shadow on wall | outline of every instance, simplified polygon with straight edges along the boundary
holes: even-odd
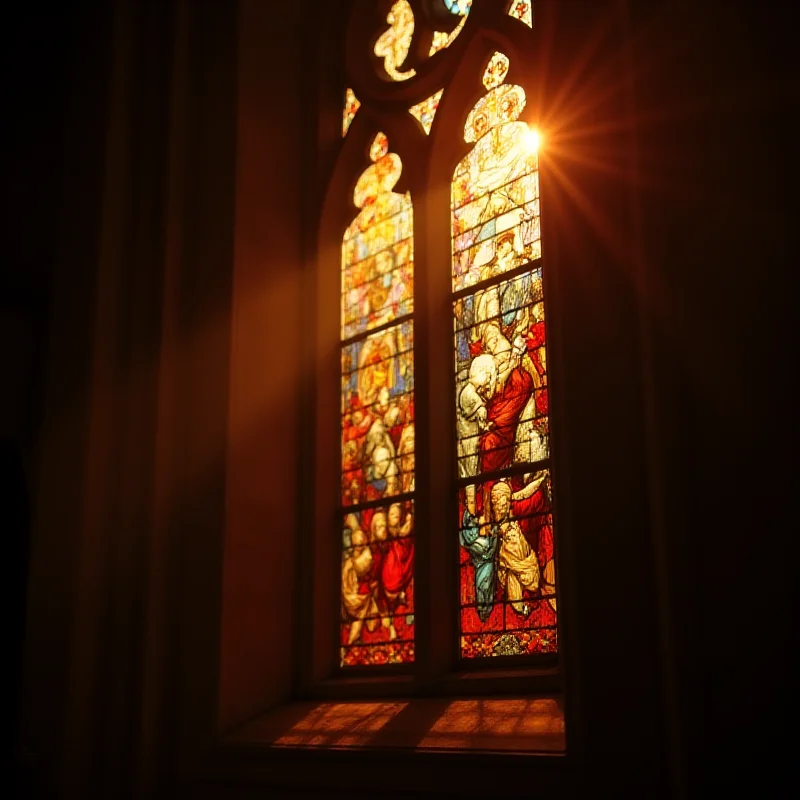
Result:
[[[5,627],[11,646],[9,661],[14,672],[11,680],[4,682],[9,695],[5,703],[7,711],[6,728],[6,740],[12,748],[16,746],[17,732],[20,711],[19,702],[22,674],[23,647],[25,627],[27,586],[29,562],[30,526],[29,500],[21,454],[18,446],[12,439],[2,439],[0,443],[0,529],[4,531],[5,557],[5,585],[11,600],[6,607],[7,620]]]

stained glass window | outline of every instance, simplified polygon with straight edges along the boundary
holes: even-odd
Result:
[[[412,662],[414,655],[413,565],[414,561],[413,509],[415,441],[414,436],[413,243],[413,215],[410,195],[392,191],[403,169],[399,156],[389,151],[388,137],[379,132],[370,149],[371,163],[357,181],[353,199],[360,211],[345,232],[342,244],[341,331],[341,500],[343,517],[341,659],[342,666]]]
[[[342,136],[345,136],[361,104],[352,89],[348,87],[346,90],[343,117]]]
[[[415,23],[413,11],[408,0],[397,0],[392,6],[386,18],[389,27],[377,40],[374,46],[374,55],[384,59],[384,68],[386,72],[393,80],[398,81],[408,80],[417,73],[414,69],[403,71],[399,69],[407,57],[414,31]]]
[[[521,21],[529,27],[532,27],[533,22],[532,11],[532,3],[528,0],[512,0],[508,13],[509,15]]]
[[[519,119],[527,98],[521,86],[504,84],[509,68],[509,59],[498,51],[489,60],[482,79],[487,92],[467,115],[464,136],[474,147],[455,169],[451,192],[453,297],[459,503],[461,657],[466,659],[557,651],[554,553],[550,493],[548,401],[539,214],[538,155],[528,126]]]
[[[340,503],[331,535],[340,551],[339,664],[344,669],[414,664],[416,631],[415,558],[418,549],[431,574],[459,575],[451,606],[427,608],[424,630],[432,630],[457,608],[458,628],[443,643],[427,642],[428,648],[446,647],[463,662],[557,653],[558,640],[550,426],[546,348],[546,272],[541,245],[538,138],[525,121],[527,93],[513,81],[509,57],[500,51],[478,64],[473,55],[443,53],[427,66],[424,84],[408,64],[415,31],[414,7],[408,0],[393,0],[372,48],[381,76],[408,83],[407,92],[375,90],[361,98],[369,107],[369,119],[387,118],[387,126],[409,113],[429,135],[434,123],[463,137],[469,149],[457,164],[446,154],[431,158],[419,136],[414,146],[420,162],[403,162],[384,133],[375,133],[363,171],[352,176],[355,213],[341,238],[339,431],[340,437],[340,483],[331,475]],[[395,190],[403,174],[411,186],[450,184],[450,261],[437,267],[450,270],[453,332],[430,303],[424,319],[416,320],[414,211],[410,192]],[[427,459],[437,447],[455,448],[456,473],[450,483],[454,505],[449,525],[434,524],[432,485],[416,487],[416,369],[424,364],[428,380],[442,367],[453,370],[453,384],[425,400],[433,421],[437,403],[455,403],[455,431],[431,423],[421,451]],[[520,46],[532,21],[532,3],[520,1],[483,5],[482,25],[495,20]],[[461,75],[483,78],[483,95],[468,107],[439,109],[446,86]],[[452,32],[434,34],[431,54],[447,47],[465,29],[472,0],[439,0],[454,26]],[[346,91],[342,132],[345,136],[361,103],[351,88]],[[410,107],[407,99],[423,85],[442,88]],[[439,343],[417,355],[414,342],[417,330]],[[358,144],[352,131],[342,144],[351,164]],[[424,243],[449,233],[428,223]],[[445,539],[452,543],[448,562],[436,546]],[[438,347],[452,342],[452,358]],[[524,24],[508,23],[508,15]]]
[[[435,93],[421,102],[411,107],[409,111],[420,123],[426,134],[429,134],[433,123],[434,117],[444,90],[440,90]]]

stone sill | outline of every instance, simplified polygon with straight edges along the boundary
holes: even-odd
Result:
[[[342,798],[348,800],[374,800],[378,798],[493,797],[505,787],[518,794],[557,798],[568,797],[576,774],[565,753],[564,722],[560,696],[510,696],[479,698],[396,698],[379,701],[311,701],[286,704],[234,729],[222,738],[212,752],[182,774],[184,793],[196,800],[260,800],[264,798]]]
[[[435,752],[448,751],[563,756],[565,752],[564,719],[559,697],[509,697],[454,699],[427,698],[395,699],[386,701],[298,702],[285,705],[238,727],[223,738],[221,744],[226,747],[246,746],[280,750],[377,750],[399,750],[415,752]]]

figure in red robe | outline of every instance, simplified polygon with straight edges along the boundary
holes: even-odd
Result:
[[[511,514],[517,520],[523,533],[531,546],[537,552],[541,573],[540,591],[542,596],[548,598],[548,603],[541,603],[533,620],[536,627],[556,624],[555,572],[554,559],[554,544],[548,485],[549,477],[545,472],[512,494],[511,503]]]
[[[527,371],[518,366],[512,369],[501,392],[495,394],[487,404],[487,420],[492,423],[491,429],[482,434],[479,445],[481,472],[487,472],[502,469],[512,464],[518,421],[534,389],[533,378]]]
[[[369,576],[369,584],[376,607],[380,615],[382,628],[388,631],[389,639],[393,640],[398,637],[390,611],[388,598],[384,589],[383,576],[386,559],[391,547],[391,543],[388,539],[387,516],[385,510],[377,509],[371,516],[370,523],[370,547],[372,554],[372,561]]]
[[[546,416],[548,412],[548,399],[546,382],[545,325],[540,303],[533,307],[536,320],[531,326],[526,338],[526,349],[541,380],[535,392],[535,402],[537,416]]]
[[[404,521],[401,503],[395,503],[390,506],[388,513],[388,525],[390,537],[387,549],[381,565],[381,580],[384,598],[390,610],[395,613],[400,607],[411,608],[411,601],[409,594],[410,586],[413,576],[414,542],[410,535],[413,523],[412,513],[407,513]]]

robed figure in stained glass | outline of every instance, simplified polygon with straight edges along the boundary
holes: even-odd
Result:
[[[477,614],[483,623],[487,620],[493,609],[496,589],[496,556],[499,542],[497,529],[487,524],[476,515],[474,500],[469,499],[463,513],[460,540],[461,545],[469,554],[474,572],[474,582]]]
[[[342,599],[344,619],[349,623],[347,645],[359,640],[365,623],[369,631],[374,631],[378,623],[378,610],[374,595],[369,584],[369,577],[372,567],[373,558],[366,534],[359,529],[350,531],[350,546],[343,561],[342,572]]]
[[[530,612],[530,605],[523,601],[523,591],[534,592],[539,588],[540,572],[537,556],[523,532],[516,516],[511,514],[512,502],[512,489],[507,481],[499,481],[492,486],[491,494],[492,520],[497,527],[501,542],[498,557],[498,579],[501,586],[505,589],[507,598],[516,612],[526,617]]]
[[[414,563],[413,503],[408,501],[346,514],[343,535],[342,584],[342,630],[343,664],[399,663],[413,659],[414,603],[413,575]]]

